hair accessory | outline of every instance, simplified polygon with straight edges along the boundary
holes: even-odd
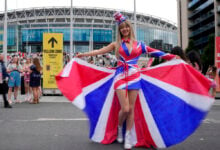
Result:
[[[115,14],[113,15],[115,19],[115,20],[119,26],[122,22],[126,21],[126,17],[121,14],[120,12],[115,12],[117,13],[113,13]]]

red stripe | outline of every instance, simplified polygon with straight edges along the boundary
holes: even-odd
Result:
[[[104,78],[111,74],[109,73],[103,72],[92,68],[87,66],[78,64],[77,62],[73,62],[72,67],[70,72],[69,77],[61,77],[62,72],[56,76],[56,79],[59,90],[60,89],[64,96],[65,96],[71,101],[72,101],[82,92],[82,88],[83,88],[98,81],[103,78]],[[95,77],[94,75],[95,73]]]
[[[153,69],[148,70],[143,72],[142,73],[146,75],[157,79],[162,81],[180,88],[185,90],[189,92],[195,93],[207,96],[209,96],[208,92],[211,84],[211,81],[209,80],[205,77],[199,72],[190,66],[190,65],[181,63],[183,64],[181,64],[171,66],[165,66]]]
[[[151,146],[156,147],[156,144],[155,144],[149,131],[149,129],[144,117],[143,110],[142,110],[139,98],[139,95],[136,101],[134,113],[135,113],[134,116],[135,127],[137,139],[137,142],[136,147],[146,147],[150,148]]]
[[[109,144],[113,142],[114,142],[117,137],[117,132],[118,120],[118,116],[120,108],[120,106],[117,95],[115,94],[117,93],[115,93],[113,101],[111,107],[110,113],[108,119],[107,125],[104,138],[102,142],[100,143],[105,144]]]
[[[129,83],[129,81],[132,81],[140,77],[140,73],[138,72],[136,73],[135,73],[130,76],[129,76],[126,78],[121,79],[116,82],[115,81],[114,88],[115,89],[116,89],[120,86],[124,84]]]

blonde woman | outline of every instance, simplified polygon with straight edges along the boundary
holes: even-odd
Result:
[[[19,60],[17,56],[16,56],[12,58],[12,63],[9,64],[7,68],[7,72],[9,73],[10,77],[8,83],[9,88],[8,95],[8,100],[11,105],[12,101],[11,98],[12,94],[12,90],[14,87],[14,99],[16,103],[20,103],[21,101],[17,99],[18,97],[18,91],[21,84],[21,80],[20,73],[22,73],[22,67],[19,63]]]
[[[117,76],[114,88],[117,94],[121,108],[118,117],[118,130],[117,141],[122,144],[123,140],[123,136],[122,127],[124,122],[126,121],[126,129],[124,147],[126,149],[131,149],[133,145],[131,138],[131,131],[134,121],[134,110],[135,104],[140,87],[141,89],[140,80],[140,75],[139,68],[137,64],[138,59],[142,53],[148,53],[155,57],[158,57],[170,60],[176,57],[175,55],[168,54],[149,47],[144,45],[144,43],[136,41],[134,34],[133,28],[131,24],[121,13],[118,12],[114,14],[115,19],[118,24],[118,30],[117,41],[112,43],[105,47],[98,50],[94,50],[90,52],[79,54],[75,57],[85,57],[98,55],[107,53],[115,50],[115,54],[118,60],[118,65],[116,71]],[[132,76],[129,75],[132,74]]]

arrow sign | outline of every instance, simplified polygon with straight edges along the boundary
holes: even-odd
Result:
[[[57,43],[57,41],[53,36],[48,42],[49,45],[51,43],[52,48],[54,48],[54,43],[58,44]]]

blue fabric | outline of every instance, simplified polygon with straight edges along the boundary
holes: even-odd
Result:
[[[10,74],[10,77],[8,82],[8,86],[11,87],[20,87],[21,83],[20,72],[16,71],[12,71]]]
[[[146,45],[142,42],[141,41],[142,53],[143,54],[147,53],[146,49]]]
[[[130,54],[125,42],[123,42],[122,45],[122,47],[128,57]]]
[[[161,51],[156,51],[158,52],[154,52],[150,53],[150,56],[159,58],[159,57],[164,55],[165,53]]]
[[[150,110],[154,118],[161,135],[167,147],[180,142],[187,138],[190,134],[192,134],[199,125],[200,124],[202,119],[206,116],[207,113],[199,110],[189,105],[179,98],[172,94],[144,80],[141,80],[141,83],[144,95],[148,104],[150,108]]]
[[[95,130],[96,125],[102,110],[107,96],[110,90],[111,84],[112,86],[113,78],[111,78],[111,79],[101,86],[89,94],[85,97],[86,105],[85,109],[84,107],[84,111],[87,115],[89,119],[90,117],[90,138],[91,138]]]

